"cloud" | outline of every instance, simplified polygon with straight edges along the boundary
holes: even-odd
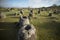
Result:
[[[4,6],[15,7],[34,7],[32,8],[38,7],[36,8],[41,7],[46,7],[50,6],[54,4],[56,4],[60,5],[60,0],[0,0],[0,6]]]
[[[42,0],[29,0],[29,6],[32,7],[39,7],[41,5],[39,5],[41,1]]]
[[[29,0],[29,5],[32,7],[38,7],[47,6],[45,7],[50,6],[54,4],[57,4],[60,0]]]
[[[0,0],[0,6],[3,7],[25,7],[29,4],[27,2],[29,1],[25,0]]]

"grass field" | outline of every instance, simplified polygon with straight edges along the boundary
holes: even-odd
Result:
[[[43,13],[42,11],[40,15],[37,14],[33,15],[37,17],[35,18],[36,17],[31,18],[30,23],[34,25],[37,31],[36,30],[37,36],[37,40],[60,40],[60,14],[55,15],[54,13],[52,17],[50,17],[48,16],[48,12],[44,11]],[[8,17],[4,19],[0,19],[0,40],[17,40],[17,33],[18,27],[16,27],[16,22],[20,21],[19,20],[19,17],[6,16]],[[9,14],[14,13],[16,11],[12,11],[10,12],[5,12],[4,14],[8,15]],[[24,15],[28,15],[28,13],[25,9]]]

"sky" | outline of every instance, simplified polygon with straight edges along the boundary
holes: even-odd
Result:
[[[42,7],[46,7],[50,6],[54,4],[60,5],[60,0],[0,0],[0,7],[18,7],[16,8],[24,7],[28,7],[37,8]]]

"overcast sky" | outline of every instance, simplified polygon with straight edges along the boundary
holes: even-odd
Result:
[[[0,0],[0,6],[3,7],[31,7],[35,8],[42,7],[46,7],[50,6],[54,4],[60,5],[60,0]]]

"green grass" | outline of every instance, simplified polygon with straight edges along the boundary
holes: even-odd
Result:
[[[41,12],[41,15],[39,15],[37,14],[35,15],[37,18],[35,18],[33,17],[33,18],[31,18],[30,23],[34,25],[37,31],[36,32],[37,33],[37,40],[60,40],[60,18],[59,17],[60,17],[60,14],[59,15],[55,15],[53,14],[53,16],[51,17],[46,16],[48,15],[48,12],[45,11],[44,12]],[[14,17],[9,17],[8,15],[6,19],[0,19],[0,29],[2,29],[2,30],[0,30],[0,37],[1,39],[0,40],[17,40],[17,30],[18,30],[18,27],[17,28],[15,22],[18,22],[19,21],[19,18],[16,17],[14,18]],[[28,12],[27,11],[25,11],[26,14],[25,15],[28,15]],[[9,14],[10,12],[7,12],[5,14]],[[3,30],[4,29],[4,30]]]

